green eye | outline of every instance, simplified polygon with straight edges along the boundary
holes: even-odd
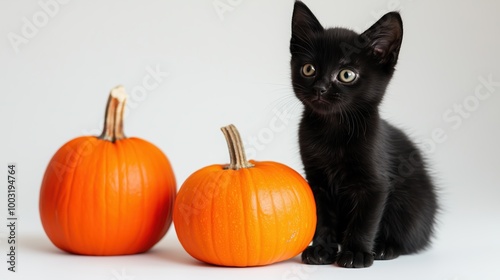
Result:
[[[314,76],[316,72],[315,67],[311,64],[305,64],[302,68],[302,73],[305,77],[309,77]]]
[[[339,80],[344,83],[350,83],[354,81],[356,79],[357,75],[356,73],[351,70],[347,69],[344,69],[339,72],[338,77]]]

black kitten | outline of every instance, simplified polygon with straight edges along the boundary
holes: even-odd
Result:
[[[302,253],[302,262],[310,264],[329,264],[335,262],[342,267],[367,267],[372,265],[374,259],[385,260],[420,251],[429,245],[435,222],[435,216],[438,208],[435,188],[427,172],[420,152],[404,133],[380,118],[378,109],[397,62],[403,34],[401,16],[395,12],[388,13],[361,35],[341,28],[324,29],[309,9],[302,2],[295,2],[292,24],[292,36],[290,45],[292,81],[295,94],[305,106],[299,129],[299,145],[306,176],[316,199],[318,221],[313,244]]]

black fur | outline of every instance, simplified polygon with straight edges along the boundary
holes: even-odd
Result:
[[[387,14],[361,35],[350,30],[338,28],[324,29],[309,9],[301,2],[296,2],[292,18],[291,59],[292,83],[296,95],[305,106],[299,129],[299,140],[301,156],[307,178],[316,199],[318,221],[313,244],[302,253],[303,262],[309,264],[329,264],[335,262],[342,267],[369,267],[375,259],[385,260],[417,252],[428,246],[433,233],[438,206],[435,188],[426,170],[424,160],[416,147],[403,132],[380,118],[378,109],[397,62],[403,34],[402,22],[399,13],[393,12]],[[353,82],[343,82],[339,76],[345,68],[356,74]],[[311,68],[301,69],[305,64],[311,64],[316,70],[310,77]]]

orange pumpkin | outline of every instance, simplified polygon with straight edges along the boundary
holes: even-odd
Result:
[[[188,177],[178,192],[174,208],[174,226],[180,242],[186,251],[193,257],[201,261],[217,265],[242,267],[265,265],[289,259],[303,251],[309,244],[315,231],[316,221],[316,209],[313,195],[306,181],[294,170],[280,163],[267,161],[265,162],[247,161],[244,153],[239,134],[235,127],[231,125],[222,129],[228,143],[231,160],[229,165],[213,165],[202,168]]]
[[[168,159],[155,145],[138,138],[126,138],[123,133],[123,114],[127,97],[123,87],[116,87],[111,91],[107,106],[103,133],[99,137],[91,136],[79,137],[68,142],[59,149],[48,164],[41,187],[39,205],[40,216],[44,230],[56,247],[68,252],[89,255],[118,255],[140,253],[148,250],[165,235],[172,221],[172,209],[176,191],[176,185],[174,175]]]

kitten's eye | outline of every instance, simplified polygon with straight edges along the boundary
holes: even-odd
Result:
[[[311,64],[305,64],[302,68],[302,73],[305,77],[309,77],[314,76],[316,71],[314,66]]]
[[[353,82],[356,78],[357,77],[356,73],[351,70],[347,69],[344,69],[343,71],[342,69],[338,75],[338,79],[342,82],[345,83],[349,83]]]

